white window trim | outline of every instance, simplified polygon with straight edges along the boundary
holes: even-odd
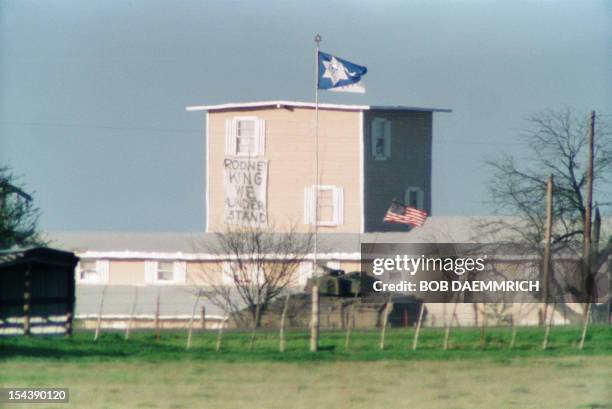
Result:
[[[259,118],[255,116],[238,116],[231,119],[226,120],[226,131],[225,152],[227,156],[244,157],[254,157],[263,156],[265,153],[265,136],[266,132],[265,125],[265,120]],[[254,152],[244,153],[239,153],[237,145],[237,125],[239,121],[250,121],[254,122]]]
[[[173,275],[172,280],[162,280],[158,279],[159,267],[159,261],[149,261],[149,266],[145,265],[145,275],[149,275],[148,280],[145,276],[145,281],[155,284],[162,285],[167,285],[184,284],[186,281],[186,263],[183,261],[172,261]],[[147,274],[147,269],[150,271]]]
[[[103,260],[87,259],[87,261],[95,263],[95,270],[96,274],[95,278],[91,279],[82,279],[81,276],[82,269],[81,268],[82,264],[79,262],[76,273],[77,273],[77,282],[80,284],[104,284],[109,282],[109,276],[110,264],[109,260]]]
[[[391,121],[385,118],[381,118],[377,117],[372,119],[371,124],[370,132],[371,144],[372,155],[375,160],[380,161],[388,160],[391,156]],[[384,132],[383,136],[384,142],[383,149],[384,153],[381,155],[377,154],[376,149],[376,143],[377,139],[375,136],[375,131],[381,122],[384,127]]]
[[[317,226],[332,227],[342,225],[344,221],[344,193],[342,187],[331,185],[314,185],[305,188],[304,211],[304,220],[305,224],[314,225],[316,218],[316,204],[317,192],[323,190],[331,190],[333,194],[333,202],[334,206],[333,217],[332,221],[318,221]]]
[[[96,284],[100,282],[100,274],[97,269],[97,264],[96,260],[93,260],[89,259],[85,261],[92,262],[93,262],[95,266],[94,269],[95,273],[95,277],[93,278],[81,278],[81,274],[83,271],[83,262],[84,260],[79,261],[77,268],[77,280],[79,283],[88,284],[92,284],[96,283]]]
[[[424,194],[423,190],[419,187],[415,186],[410,186],[405,189],[404,198],[404,204],[407,206],[411,206],[410,200],[410,193],[415,192],[417,193],[417,205],[416,209],[423,210],[424,202]]]

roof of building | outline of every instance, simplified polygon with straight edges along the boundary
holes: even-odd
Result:
[[[40,247],[32,246],[30,247],[14,247],[10,249],[0,250],[0,269],[11,268],[17,265],[22,265],[34,263],[47,264],[45,265],[75,266],[78,260],[72,252],[68,252],[46,247]]]
[[[224,258],[214,250],[219,248],[218,236],[213,233],[162,233],[118,232],[51,232],[46,236],[50,246],[74,252],[81,257],[97,257],[131,259],[166,258],[190,260],[217,259]],[[355,233],[319,233],[318,238],[318,255],[323,259],[354,260],[360,258],[361,243],[490,243],[508,239],[508,234],[513,234],[510,229],[500,230],[485,237],[480,226],[500,221],[511,225],[516,218],[502,217],[433,216],[428,218],[423,227],[410,229],[406,226],[407,232]],[[602,237],[612,231],[612,218],[603,218],[602,223]]]
[[[195,301],[197,318],[204,306],[207,318],[219,318],[225,316],[223,310],[213,303],[205,296],[198,298],[197,294],[200,288],[183,285],[179,286],[167,285],[162,286],[156,285],[114,285],[110,286],[100,285],[76,285],[76,294],[75,313],[77,318],[96,318],[100,312],[100,306],[104,292],[102,315],[107,318],[126,318],[130,316],[133,308],[134,317],[147,317],[153,320],[157,307],[157,299],[159,295],[159,313],[162,318],[188,318],[192,316]],[[241,301],[236,295],[235,301]]]
[[[192,255],[212,254],[218,237],[213,233],[144,233],[122,232],[53,232],[48,234],[48,239],[53,246],[75,252],[81,256],[86,252],[96,257],[105,252],[107,257],[129,258],[144,258],[154,252],[159,256],[183,256],[186,260]],[[342,258],[359,253],[361,243],[411,243],[444,242],[466,243],[473,242],[494,241],[494,238],[485,238],[479,235],[477,229],[480,224],[498,218],[486,217],[453,217],[437,216],[429,218],[423,227],[409,230],[405,232],[365,233],[361,234],[349,233],[323,233],[318,236],[319,253],[332,257]]]
[[[281,100],[275,100],[271,101],[261,101],[237,103],[229,103],[214,105],[209,105],[189,106],[185,109],[190,112],[232,110],[260,108],[274,107],[279,108],[289,107],[306,108],[315,108],[316,104],[312,102],[289,101]],[[367,110],[384,110],[407,111],[436,112],[452,112],[452,109],[440,108],[431,108],[408,106],[361,105],[341,104],[323,103],[318,104],[319,109],[334,110],[362,111]]]

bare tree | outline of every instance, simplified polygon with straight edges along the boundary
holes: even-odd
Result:
[[[208,241],[196,243],[197,248],[225,257],[225,261],[214,269],[208,268],[202,264],[199,274],[209,300],[230,315],[238,326],[245,327],[259,328],[271,302],[284,293],[292,286],[297,284],[299,265],[312,250],[313,238],[311,233],[299,233],[295,224],[284,230],[275,230],[274,226],[262,227],[248,227],[228,225],[223,232],[214,233]]]
[[[549,111],[537,114],[527,119],[530,127],[523,135],[532,153],[524,163],[507,154],[488,162],[493,173],[489,184],[490,202],[500,214],[515,214],[515,218],[483,222],[479,229],[500,237],[500,233],[506,233],[505,239],[523,245],[542,257],[546,220],[546,187],[548,175],[553,175],[555,181],[553,215],[554,225],[551,240],[551,254],[575,254],[578,259],[584,236],[586,208],[587,204],[585,194],[587,175],[587,115],[578,115],[570,109],[559,111]],[[606,201],[606,191],[602,189],[610,180],[612,169],[612,137],[606,124],[599,122],[595,136],[594,157],[595,207],[602,208],[611,205]],[[552,286],[575,295],[576,299],[584,300],[589,290],[588,279],[580,268],[571,268],[574,277],[564,277],[561,284],[553,274]],[[604,253],[608,254],[612,248],[608,246],[596,257],[592,271],[597,271],[606,257],[599,257]],[[542,274],[542,265],[538,262],[538,274]]]
[[[39,211],[33,203],[33,199],[31,194],[25,191],[18,177],[15,176],[8,167],[0,165],[0,249],[5,249],[14,246],[43,245],[37,226]]]

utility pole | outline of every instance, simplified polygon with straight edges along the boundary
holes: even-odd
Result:
[[[595,111],[591,111],[588,132],[588,155],[586,187],[587,187],[584,226],[583,253],[584,273],[583,277],[585,281],[584,284],[584,288],[585,292],[589,291],[588,281],[590,278],[591,270],[590,272],[591,262],[590,256],[591,250],[591,235],[592,213],[593,178],[594,146]],[[589,298],[591,294],[584,294]],[[590,301],[590,297],[587,302],[588,304]]]
[[[554,186],[553,175],[549,175],[547,183],[546,210],[546,220],[544,244],[543,265],[543,298],[544,304],[543,323],[547,322],[547,317],[548,305],[550,294],[550,282],[551,254],[552,221],[553,199],[553,190]]]
[[[553,175],[549,175],[547,183],[546,223],[543,264],[544,290],[543,294],[544,306],[544,311],[542,315],[543,319],[543,324],[546,325],[545,333],[542,345],[542,349],[546,349],[547,347],[549,335],[554,313],[554,303],[550,315],[550,319],[547,320],[548,308],[550,293],[550,281],[551,259],[551,247],[552,225],[553,193]]]
[[[579,349],[583,349],[589,322],[593,288],[591,272],[591,228],[592,218],[591,214],[592,210],[593,178],[594,154],[595,111],[591,111],[588,132],[588,154],[587,181],[587,194],[584,224],[583,271],[583,285],[586,299],[586,303],[583,316],[583,325]]]
[[[319,334],[319,288],[315,280],[315,284],[312,286],[311,299],[311,308],[310,349],[311,352],[318,352]]]

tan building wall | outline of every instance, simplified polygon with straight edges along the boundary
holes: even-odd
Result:
[[[361,264],[359,261],[355,262],[351,261],[345,261],[341,262],[341,269],[348,273],[351,272],[356,271],[360,271],[361,269]]]
[[[107,284],[112,285],[146,285],[145,278],[145,261],[141,260],[123,260],[111,259],[109,262],[109,280]],[[186,261],[186,278],[185,285],[203,286],[222,283],[223,261]],[[339,264],[340,268],[348,272],[360,270],[360,263],[351,261],[340,261]],[[300,277],[304,272],[298,269],[295,273],[296,281],[295,285],[301,286],[311,274],[307,272],[307,277]],[[156,285],[153,283],[147,283],[150,285]],[[80,282],[77,284],[88,284]]]
[[[269,160],[268,195],[268,219],[278,230],[290,223],[297,223],[301,231],[308,231],[311,226],[304,224],[304,188],[315,184],[315,110],[306,108],[277,108],[210,112],[208,117],[209,181],[209,213],[208,231],[224,230],[223,215],[224,208],[223,161],[225,154],[225,132],[226,120],[239,116],[255,116],[266,121],[265,159]],[[360,232],[362,215],[360,183],[361,167],[360,155],[361,143],[361,113],[357,111],[319,110],[319,173],[321,185],[334,185],[344,188],[344,224],[334,227],[320,227],[319,232]]]
[[[205,286],[212,284],[210,283],[217,284],[221,283],[222,277],[222,263],[211,261],[187,261],[186,281],[186,285]]]
[[[223,262],[211,261],[187,261],[186,285],[206,286],[212,283],[217,285],[222,283]],[[312,273],[303,271],[298,267],[294,273],[294,279],[291,286],[301,288],[305,285],[306,280],[311,277]],[[340,268],[348,272],[359,271],[361,268],[360,262],[350,261],[340,261]]]
[[[117,260],[111,260],[109,268],[109,284],[114,285],[130,285],[145,284],[145,274],[144,261],[134,260],[129,261]]]

